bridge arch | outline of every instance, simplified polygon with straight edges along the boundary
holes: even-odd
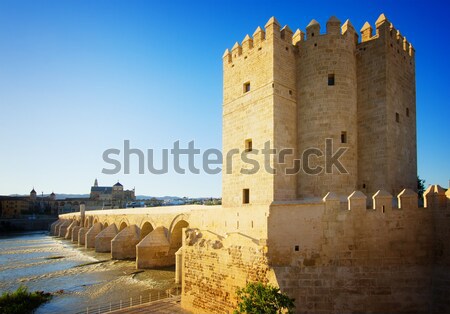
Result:
[[[176,216],[175,216],[171,223],[169,227],[169,240],[170,238],[171,237],[176,225],[180,222],[183,221],[187,223],[189,226],[188,217],[188,216],[184,214],[180,214]]]
[[[130,225],[125,221],[123,219],[119,225],[119,232],[128,227]]]
[[[182,230],[183,228],[187,228],[189,225],[188,218],[185,214],[180,214],[175,217],[170,226],[169,240],[170,244],[170,253],[174,254],[182,245],[182,241],[183,237]]]
[[[154,230],[154,225],[150,222],[147,220],[141,225],[141,229],[140,238],[141,240],[147,236],[148,234]]]

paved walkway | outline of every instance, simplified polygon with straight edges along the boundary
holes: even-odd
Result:
[[[192,313],[182,309],[180,303],[182,297],[177,297],[153,302],[150,304],[145,304],[129,308],[111,312],[115,314],[141,314],[148,313],[169,314],[175,313],[178,314],[188,314]]]

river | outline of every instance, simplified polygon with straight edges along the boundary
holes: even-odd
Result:
[[[174,267],[157,270],[146,270],[142,272],[136,272],[135,261],[123,261],[111,260],[109,253],[95,253],[93,249],[86,249],[66,240],[49,236],[47,232],[31,232],[4,236],[0,236],[0,293],[14,290],[21,285],[27,286],[30,291],[41,290],[55,294],[52,300],[38,308],[37,313],[74,313],[99,304],[117,303],[121,300],[129,300],[131,296],[136,299],[143,295],[163,293],[168,289],[174,287]]]

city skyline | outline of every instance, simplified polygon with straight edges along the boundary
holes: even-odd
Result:
[[[106,149],[122,147],[124,141],[129,140],[133,147],[144,150],[153,148],[157,153],[169,148],[178,140],[183,148],[192,140],[202,152],[209,148],[222,150],[222,55],[237,39],[253,33],[255,25],[263,26],[273,14],[283,26],[304,30],[311,19],[317,19],[323,30],[329,17],[335,14],[343,23],[348,17],[358,32],[368,17],[372,26],[380,13],[384,13],[411,42],[416,51],[418,174],[428,184],[448,185],[450,170],[447,161],[450,150],[445,140],[449,123],[450,109],[445,103],[449,93],[446,83],[446,75],[450,67],[448,59],[438,57],[435,45],[439,42],[439,51],[447,51],[448,41],[431,41],[444,27],[445,17],[439,3],[420,2],[405,13],[402,1],[393,4],[385,0],[374,4],[352,2],[358,6],[330,2],[326,8],[318,8],[306,2],[287,2],[282,6],[270,1],[245,3],[239,12],[206,2],[189,3],[177,2],[152,4],[142,1],[129,2],[113,1],[50,1],[43,3],[28,1],[0,1],[0,36],[4,40],[0,58],[0,103],[3,119],[0,129],[0,138],[3,148],[0,158],[0,171],[3,179],[0,185],[0,195],[28,194],[33,186],[38,187],[37,192],[85,194],[96,177],[105,186],[119,181],[126,186],[136,186],[137,194],[194,196],[221,196],[221,174],[178,174],[172,171],[165,175],[138,174],[133,164],[131,174],[104,175],[100,172],[107,166],[101,156]]]

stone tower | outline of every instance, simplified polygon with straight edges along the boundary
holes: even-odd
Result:
[[[415,59],[413,47],[387,19],[382,13],[375,24],[376,30],[374,35],[370,24],[366,22],[361,31],[361,43],[357,46],[356,57],[357,62],[358,88],[358,182],[357,188],[366,193],[371,193],[379,189],[383,189],[395,195],[407,187],[417,192],[417,160],[416,137]]]
[[[34,186],[30,193],[30,199],[31,201],[35,201],[37,196],[37,194],[34,188]]]
[[[264,150],[266,145],[267,150],[271,149],[296,148],[297,135],[296,128],[296,64],[295,48],[292,44],[292,32],[287,26],[280,30],[280,25],[274,17],[267,22],[264,30],[258,27],[251,38],[247,34],[242,44],[236,43],[231,51],[226,51],[223,57],[224,67],[223,141],[224,160],[223,179],[223,206],[235,206],[243,204],[266,204],[278,199],[296,199],[296,177],[284,174],[285,165],[279,163],[275,157]],[[260,169],[255,168],[249,160],[254,160]],[[294,155],[286,156],[286,162],[291,161]]]
[[[244,206],[325,196],[329,191],[345,196],[358,189],[371,194],[382,188],[395,195],[405,188],[416,189],[415,76],[414,49],[382,14],[376,22],[376,32],[373,36],[371,27],[367,22],[361,31],[361,43],[353,26],[348,20],[343,24],[335,17],[329,18],[324,34],[318,22],[314,20],[306,27],[306,34],[299,30],[293,33],[288,26],[282,27],[273,16],[267,23],[264,30],[258,27],[252,37],[246,36],[241,44],[236,43],[230,52],[227,48],[223,57],[224,78],[223,133],[224,166],[223,171],[223,206]],[[338,155],[339,165],[331,163]]]
[[[124,197],[123,185],[118,181],[117,183],[113,185],[112,190],[112,198],[115,199],[123,199]]]
[[[357,114],[356,69],[355,51],[357,42],[357,35],[350,22],[346,21],[344,29],[341,33],[341,23],[337,18],[333,17],[327,22],[325,34],[320,34],[320,24],[314,20],[306,27],[306,39],[297,42],[297,67],[296,71],[298,91],[297,97],[298,117],[298,148],[300,153],[312,148],[318,148],[322,153],[317,152],[309,158],[309,168],[313,171],[309,171],[305,166],[298,176],[298,197],[323,196],[330,191],[341,194],[347,195],[354,191],[357,183]],[[345,168],[345,172],[333,167],[328,167],[324,162],[327,157],[340,147],[345,147],[346,151],[339,160]],[[303,155],[303,159],[308,158],[307,154]],[[328,147],[325,147],[328,139]],[[316,170],[316,167],[323,167]]]

